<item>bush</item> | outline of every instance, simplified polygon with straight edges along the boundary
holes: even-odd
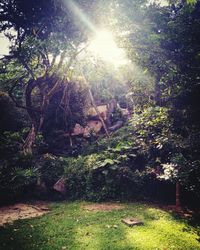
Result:
[[[16,108],[15,104],[14,104],[10,98],[7,93],[0,91],[0,111],[1,109],[0,118],[0,122],[1,120],[0,127],[0,133],[7,131],[16,131],[23,127],[26,123],[27,118],[24,113],[24,112]]]
[[[38,157],[36,149],[42,146],[43,142],[41,135],[37,136],[35,147],[35,155],[27,154],[25,155],[22,151],[22,147],[28,131],[29,130],[25,128],[17,132],[6,131],[6,132],[0,134],[0,201],[3,202],[11,201],[24,198],[33,198],[34,192],[38,177],[39,177],[43,174],[38,163]]]
[[[2,160],[0,162],[0,198],[1,202],[13,201],[19,199],[23,198],[27,198],[32,194],[33,188],[36,183],[38,174],[36,169],[33,164],[33,159],[29,155],[25,157],[25,156],[21,155],[18,153],[13,160],[13,163],[10,159],[10,161]]]
[[[120,161],[118,156],[116,159],[109,158],[107,157],[115,156],[106,151],[105,151],[100,154],[92,154],[88,156],[80,156],[77,158],[69,158],[64,160],[65,164],[65,173],[64,173],[68,196],[71,199],[79,199],[83,198],[85,199],[98,201],[102,200],[113,199],[130,199],[137,198],[141,197],[141,191],[143,178],[143,174],[136,169],[132,169],[127,166],[123,166],[124,159]]]

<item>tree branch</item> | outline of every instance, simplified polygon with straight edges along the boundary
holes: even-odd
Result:
[[[15,98],[13,94],[13,92],[18,83],[18,80],[23,80],[21,79],[19,79],[17,80],[16,80],[12,87],[11,88],[10,90],[9,88],[8,94],[11,99],[14,103],[17,108],[19,108],[27,110],[27,107],[19,104]],[[31,108],[33,110],[31,111],[38,112],[39,114],[39,110]]]
[[[27,72],[31,75],[32,79],[35,79],[34,73],[33,72],[28,65],[24,60],[23,58],[19,57],[18,58],[19,60],[27,71],[29,71]]]

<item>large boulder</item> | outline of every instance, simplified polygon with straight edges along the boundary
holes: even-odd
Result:
[[[53,189],[64,195],[66,192],[65,182],[64,178],[61,178],[54,184]]]

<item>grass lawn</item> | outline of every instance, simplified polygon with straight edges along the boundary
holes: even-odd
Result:
[[[198,233],[198,229],[188,225],[186,220],[175,218],[169,213],[150,206],[138,203],[125,204],[125,208],[121,210],[105,211],[90,211],[83,209],[83,205],[90,204],[85,202],[68,202],[64,203],[50,203],[51,210],[50,213],[38,218],[17,221],[12,225],[8,225],[4,227],[0,228],[0,250],[30,250],[34,249],[47,250],[67,249],[72,250],[74,249],[79,250],[127,250],[131,249],[146,250],[168,250],[172,249],[177,250],[200,250],[200,245]],[[144,226],[128,227],[120,221],[126,217],[136,217],[144,221]]]

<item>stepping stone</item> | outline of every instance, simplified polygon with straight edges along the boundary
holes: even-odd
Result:
[[[136,218],[124,218],[126,219],[122,219],[122,222],[131,227],[134,226],[144,225],[144,223],[138,219]]]

